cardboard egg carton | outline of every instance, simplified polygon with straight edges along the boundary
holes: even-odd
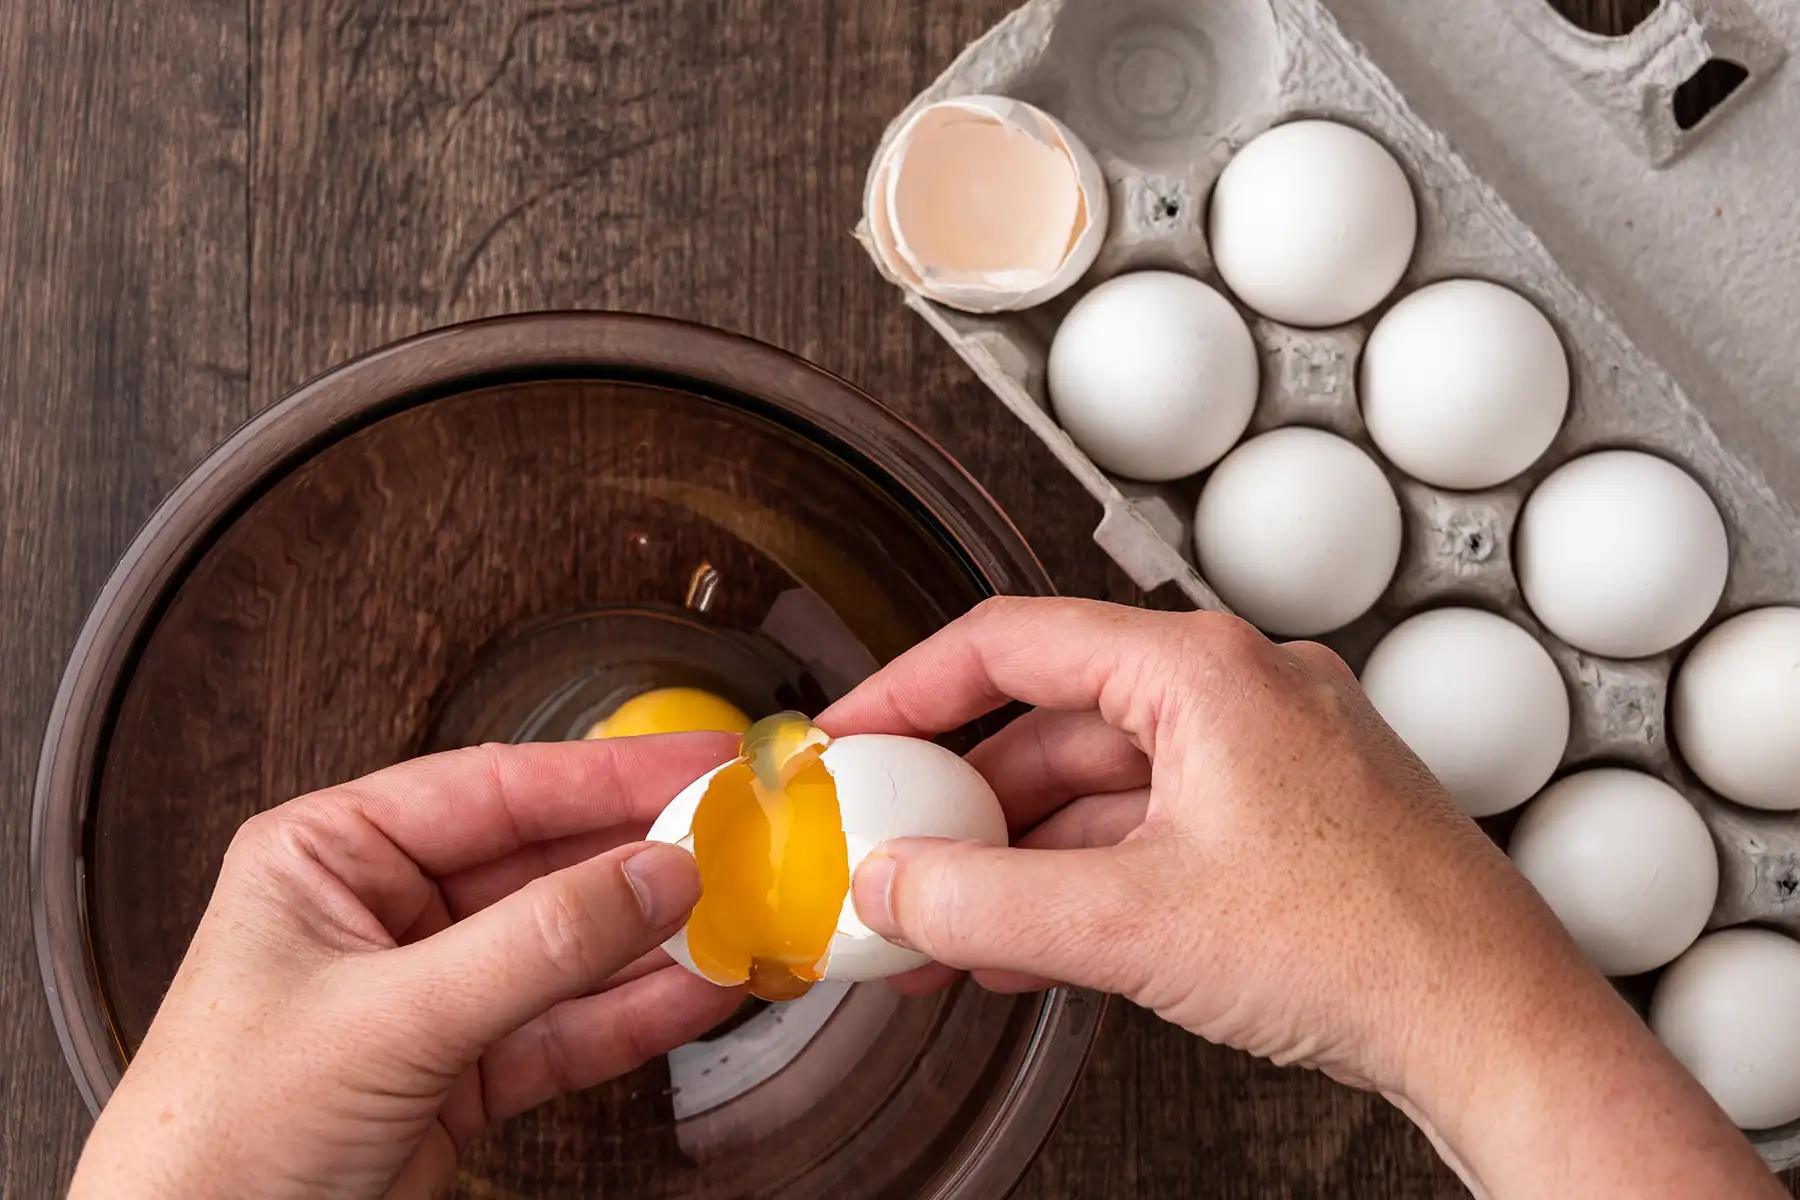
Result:
[[[1391,148],[1410,175],[1420,203],[1420,247],[1394,300],[1428,281],[1475,276],[1511,286],[1534,301],[1560,329],[1576,383],[1569,418],[1552,448],[1525,476],[1491,492],[1459,493],[1429,487],[1388,468],[1405,512],[1405,551],[1389,592],[1370,616],[1326,639],[1358,668],[1376,640],[1408,614],[1451,601],[1499,610],[1542,638],[1570,684],[1575,724],[1564,765],[1615,763],[1645,768],[1682,789],[1703,813],[1721,850],[1721,888],[1712,928],[1755,920],[1800,936],[1800,815],[1756,812],[1722,802],[1698,785],[1669,746],[1664,703],[1679,652],[1630,662],[1582,653],[1549,636],[1527,611],[1511,563],[1512,533],[1525,496],[1552,468],[1601,447],[1643,448],[1686,466],[1717,500],[1731,535],[1731,575],[1720,616],[1769,603],[1800,603],[1800,143],[1800,70],[1784,62],[1800,38],[1800,7],[1785,0],[1669,0],[1627,38],[1607,39],[1576,30],[1539,0],[1030,0],[970,47],[888,127],[881,150],[918,107],[950,96],[991,92],[1030,101],[1065,122],[1099,159],[1109,185],[1110,230],[1097,262],[1076,288],[1037,310],[974,316],[907,294],[906,299],[1101,504],[1095,541],[1146,591],[1172,585],[1198,608],[1225,607],[1194,567],[1190,529],[1200,478],[1159,487],[1112,478],[1097,468],[1054,423],[1044,390],[1047,349],[1058,322],[1085,289],[1127,270],[1179,269],[1220,286],[1206,242],[1207,197],[1224,164],[1251,137],[1290,118],[1329,117],[1363,128]],[[1262,356],[1262,392],[1251,434],[1295,422],[1337,431],[1372,452],[1355,397],[1359,352],[1386,305],[1354,325],[1321,331],[1287,327],[1247,313]],[[1723,103],[1697,121],[1691,80],[1732,69],[1746,76]],[[1771,1164],[1800,1164],[1800,1125],[1753,1135]]]

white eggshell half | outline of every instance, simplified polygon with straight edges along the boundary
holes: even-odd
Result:
[[[832,741],[820,758],[835,783],[851,872],[881,843],[898,838],[929,837],[1007,845],[1007,822],[997,798],[983,777],[957,754],[928,741],[889,735],[852,735]],[[856,915],[851,898],[847,896],[835,935],[827,952],[824,979],[854,983],[893,976],[927,963],[925,955],[892,944],[869,930]],[[654,822],[647,839],[691,847],[692,823],[701,799],[720,767],[697,780],[676,796]],[[685,927],[663,945],[679,964],[700,975],[689,953]],[[713,980],[724,985],[742,980]]]
[[[1063,124],[1036,107],[1007,97],[971,94],[925,106],[908,119],[877,156],[865,197],[869,244],[888,278],[934,301],[968,312],[989,313],[1019,310],[1041,304],[1072,286],[1092,265],[1101,248],[1108,221],[1108,192],[1103,174],[1091,151]],[[1016,245],[1023,253],[1017,260],[992,261],[995,253]]]

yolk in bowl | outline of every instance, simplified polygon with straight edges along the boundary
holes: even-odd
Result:
[[[644,692],[630,698],[593,726],[584,736],[588,739],[693,732],[722,732],[743,734],[752,726],[749,717],[731,703],[707,691],[690,687],[665,687]]]

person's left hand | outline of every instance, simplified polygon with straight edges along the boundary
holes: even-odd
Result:
[[[460,1147],[496,1123],[558,1095],[619,1075],[717,1025],[742,999],[675,966],[656,947],[684,921],[700,890],[694,860],[679,847],[632,843],[674,793],[734,752],[734,738],[689,736],[466,749],[414,761],[289,802],[250,820],[231,844],[209,907],[149,1033],[98,1123],[76,1174],[72,1198],[430,1197],[449,1189]]]

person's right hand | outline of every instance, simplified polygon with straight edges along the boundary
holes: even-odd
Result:
[[[855,905],[867,925],[944,963],[913,976],[913,989],[944,985],[960,967],[997,990],[1035,989],[1051,979],[1123,995],[1203,1037],[1383,1092],[1407,1110],[1478,1193],[1500,1195],[1782,1195],[1745,1141],[1582,956],[1543,901],[1375,713],[1345,663],[1318,644],[1275,645],[1241,621],[1216,614],[1151,612],[1070,599],[991,601],[897,660],[819,718],[828,733],[942,734],[1016,699],[1037,707],[970,753],[1024,834],[1015,849],[919,840],[887,844],[857,870]],[[1596,1132],[1574,1113],[1605,1106],[1613,1126]]]

